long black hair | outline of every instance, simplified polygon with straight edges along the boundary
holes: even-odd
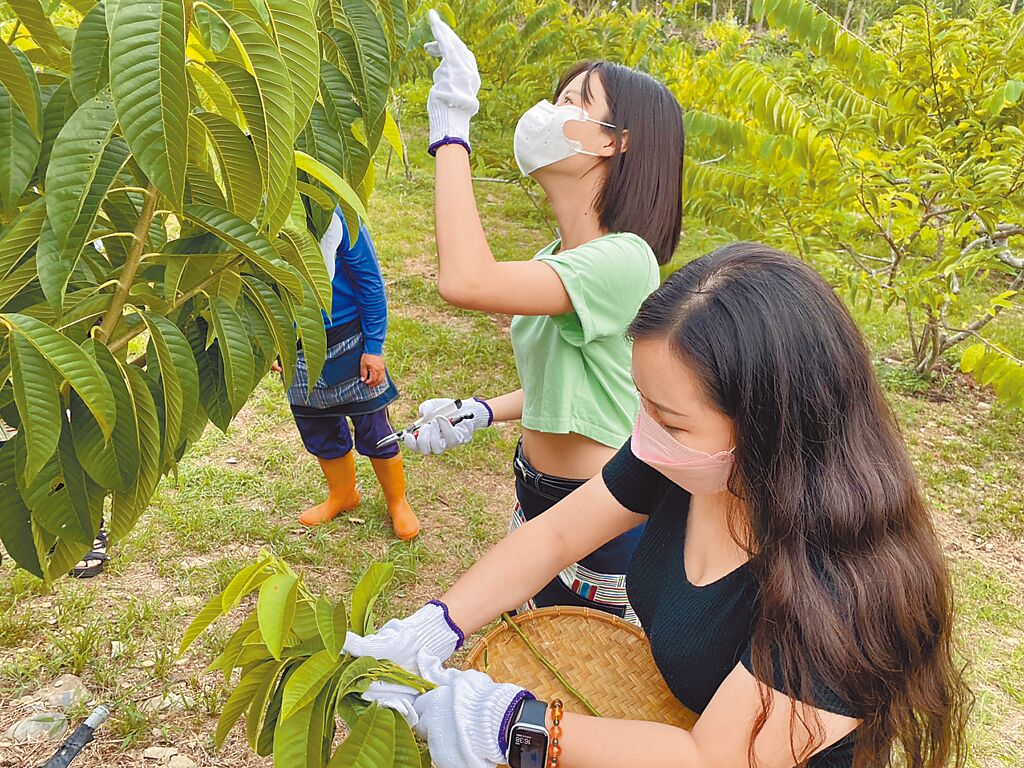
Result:
[[[738,542],[747,548],[760,588],[759,618],[753,634],[753,665],[759,680],[784,680],[783,692],[803,702],[814,702],[810,669],[854,708],[863,722],[856,732],[855,766],[890,765],[897,746],[906,767],[935,768],[964,764],[964,727],[971,700],[953,656],[953,605],[947,568],[894,415],[875,377],[866,346],[850,314],[825,281],[805,263],[763,244],[737,243],[703,257],[678,270],[644,303],[630,330],[634,339],[665,339],[679,359],[696,372],[711,403],[735,424],[735,461],[728,488],[738,498],[731,527]],[[799,742],[822,743],[821,723],[798,706]],[[770,711],[769,692],[761,686],[762,710],[752,733],[750,750]]]
[[[609,174],[596,202],[600,224],[610,232],[631,232],[641,237],[650,245],[659,263],[663,265],[670,261],[679,241],[682,218],[682,176],[684,149],[683,109],[665,86],[645,73],[604,60],[578,63],[564,74],[555,91],[555,103],[570,81],[585,72],[580,95],[585,107],[592,102],[590,79],[596,75],[604,86],[610,113],[604,121],[613,124],[617,142],[616,153],[608,158]],[[627,131],[628,137],[623,151],[623,136]]]

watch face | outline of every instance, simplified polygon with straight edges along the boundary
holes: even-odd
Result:
[[[512,768],[545,768],[547,756],[548,739],[547,734],[518,727],[514,727],[510,735],[509,764]]]

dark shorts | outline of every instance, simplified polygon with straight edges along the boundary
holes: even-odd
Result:
[[[540,591],[522,608],[527,609],[558,605],[580,606],[601,610],[626,619],[634,623],[638,623],[626,596],[625,575],[630,560],[644,530],[643,524],[608,542],[594,552],[570,566]],[[521,443],[517,447],[514,462],[516,482],[516,504],[510,526],[511,530],[538,516],[583,485],[587,481],[554,477],[539,472],[525,459]]]
[[[293,405],[293,416],[306,450],[319,458],[328,460],[342,457],[351,451],[354,446],[361,455],[371,458],[391,458],[399,454],[399,444],[392,444],[380,449],[376,448],[378,441],[394,431],[389,420],[386,408],[369,414],[348,415],[326,412],[315,413],[314,409],[302,408],[302,413],[298,413]],[[354,442],[348,422],[350,418],[355,432]]]

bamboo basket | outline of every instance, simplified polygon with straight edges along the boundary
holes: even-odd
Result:
[[[670,691],[656,667],[647,638],[639,628],[624,620],[599,611],[578,607],[548,607],[520,614],[512,619],[543,656],[556,667],[564,680],[586,698],[602,717],[660,722],[689,729],[698,717],[681,704]],[[514,683],[530,690],[541,700],[562,699],[567,711],[586,714],[587,709],[536,656],[514,630],[502,622],[476,643],[465,659],[464,667],[485,672],[498,682]]]

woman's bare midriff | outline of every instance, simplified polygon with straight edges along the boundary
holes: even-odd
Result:
[[[555,434],[532,431],[524,428],[522,434],[524,452],[527,459],[538,472],[558,477],[573,479],[589,479],[600,473],[605,464],[615,455],[616,450],[578,434]]]

